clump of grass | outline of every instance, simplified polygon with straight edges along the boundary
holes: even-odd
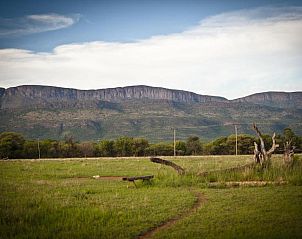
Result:
[[[279,183],[277,182],[286,182],[295,185],[302,185],[302,163],[300,158],[296,157],[294,163],[289,167],[277,161],[268,168],[262,168],[261,166],[257,165],[250,166],[243,169],[230,171],[226,170],[211,172],[203,176],[202,182],[208,183],[215,182],[225,182],[236,181],[240,182],[247,181],[267,181]]]

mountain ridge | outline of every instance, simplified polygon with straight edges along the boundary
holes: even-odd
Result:
[[[7,131],[19,132],[30,138],[41,138],[62,139],[67,135],[71,135],[78,140],[114,139],[123,136],[146,138],[154,142],[171,140],[171,128],[177,128],[177,139],[185,139],[189,136],[195,135],[205,139],[212,139],[217,137],[226,136],[234,133],[234,124],[238,125],[238,132],[253,134],[251,126],[252,122],[259,124],[264,133],[281,133],[285,127],[291,127],[297,134],[302,134],[302,102],[301,98],[302,92],[295,92],[291,93],[285,92],[266,92],[237,99],[231,100],[221,97],[199,95],[192,92],[180,91],[157,87],[141,86],[135,86],[94,90],[80,90],[65,88],[45,86],[20,86],[6,89],[0,88],[0,128],[0,132]]]
[[[282,108],[302,108],[302,92],[299,91],[293,92],[269,91],[268,92],[264,92],[252,94],[244,97],[238,98],[231,101],[236,102],[242,102],[258,104],[275,107]]]
[[[73,103],[77,101],[95,103],[98,101],[103,101],[114,102],[129,99],[145,99],[143,98],[154,100],[169,100],[177,102],[195,102],[199,103],[215,101],[227,101],[227,99],[218,96],[200,95],[192,92],[177,90],[173,90],[160,87],[153,87],[141,85],[137,86],[120,87],[92,90],[80,90],[71,88],[67,88],[48,86],[36,85],[38,86],[27,85],[14,87],[6,89],[2,95],[2,102],[1,107],[2,109],[9,108],[17,108],[26,106],[26,104],[30,105],[34,104],[33,100],[42,99],[41,101],[37,101],[36,104],[40,106],[44,105],[48,102],[51,103],[57,101],[69,101]],[[13,101],[18,97],[23,99],[19,101]]]
[[[286,108],[291,107],[298,108],[302,108],[302,92],[290,92],[270,91],[257,93],[231,100],[225,98],[220,96],[203,95],[188,91],[171,89],[160,87],[155,87],[143,85],[137,85],[131,86],[110,88],[87,90],[83,90],[72,88],[66,88],[53,86],[35,85],[23,85],[4,89],[6,88],[0,88],[0,95],[1,109],[12,108],[26,107],[26,105],[33,106],[44,106],[48,103],[54,103],[57,101],[71,101],[72,105],[68,105],[65,107],[76,106],[76,101],[84,101],[89,105],[96,105],[98,101],[116,102],[127,99],[139,99],[162,100],[168,100],[177,102],[192,103],[219,102],[237,102],[258,104],[268,106]],[[37,99],[41,99],[41,101],[36,101]]]

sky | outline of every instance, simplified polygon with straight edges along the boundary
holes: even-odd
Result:
[[[301,77],[302,73],[302,1],[262,0],[207,0],[173,0],[109,0],[105,1],[79,0],[18,0],[0,0],[0,87],[6,88],[21,85],[47,85],[81,89],[96,89],[140,85],[145,85],[184,90],[206,95],[217,95],[232,99],[263,91],[302,91]]]

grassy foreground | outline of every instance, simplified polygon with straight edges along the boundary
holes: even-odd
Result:
[[[154,238],[294,238],[302,238],[302,168],[300,159],[295,167],[290,169],[284,169],[280,163],[280,157],[275,157],[272,169],[265,172],[251,169],[233,173],[214,173],[201,178],[195,173],[232,167],[249,163],[252,156],[218,156],[216,157],[185,157],[172,160],[188,169],[188,174],[182,177],[178,176],[172,169],[156,164],[151,163],[148,159],[140,158],[114,159],[84,159],[37,161],[31,160],[0,161],[0,238],[134,238],[165,221],[189,210],[196,200],[194,191],[202,192],[207,199],[196,211],[167,228],[154,234]],[[92,175],[113,176],[126,176],[143,175],[154,174],[155,178],[152,185],[138,183],[138,189],[129,183],[116,179],[93,179]],[[235,181],[253,180],[288,181],[287,185],[256,187],[246,187],[230,188],[224,185],[225,181]],[[212,188],[212,182],[221,183]]]

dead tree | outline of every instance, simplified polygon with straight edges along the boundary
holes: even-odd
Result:
[[[286,166],[291,166],[293,162],[294,151],[295,147],[291,145],[291,141],[287,141],[284,145],[284,150],[283,161]]]
[[[159,158],[153,157],[151,157],[150,160],[152,162],[161,164],[173,167],[178,173],[178,174],[182,175],[186,172],[185,171],[183,168],[176,164],[170,161]]]
[[[256,164],[260,164],[263,168],[269,167],[271,163],[271,156],[277,147],[279,147],[279,146],[275,141],[275,133],[273,134],[272,139],[273,144],[270,150],[266,151],[264,141],[262,137],[262,135],[256,124],[253,124],[253,128],[256,132],[260,140],[260,148],[256,142],[254,142],[255,149],[254,150],[254,160]]]

